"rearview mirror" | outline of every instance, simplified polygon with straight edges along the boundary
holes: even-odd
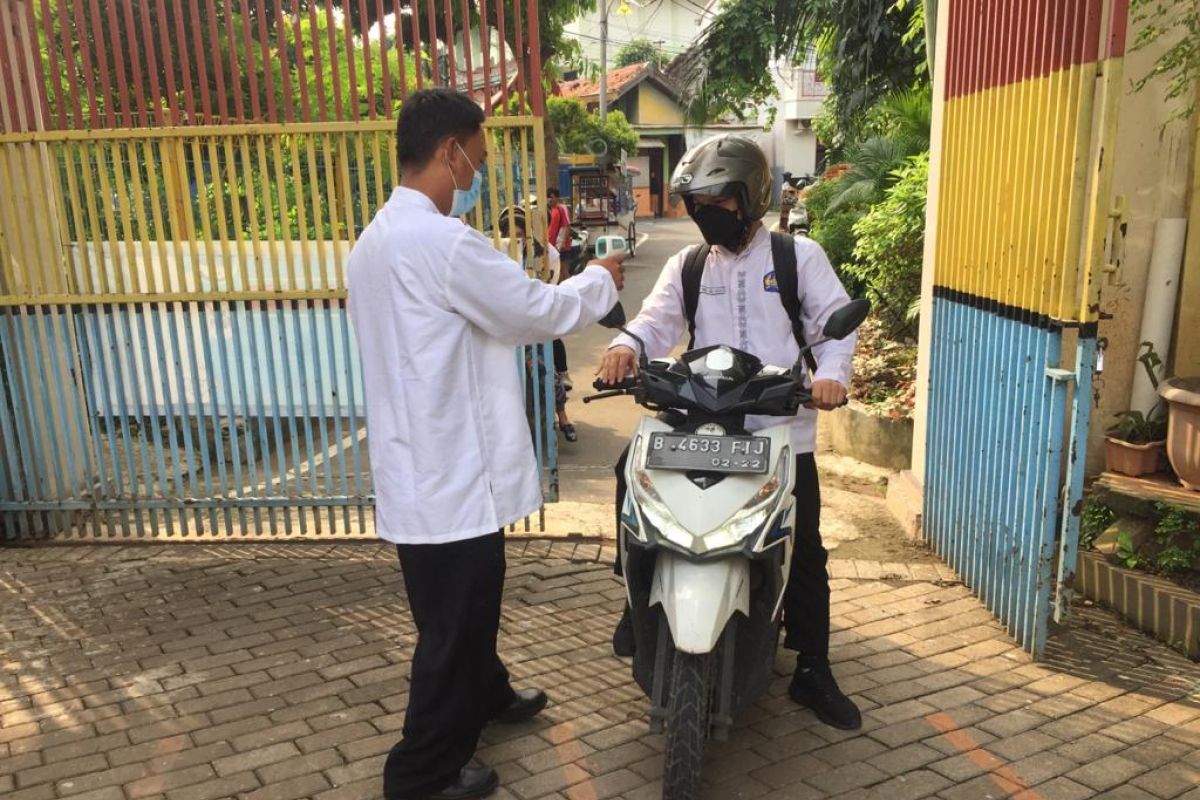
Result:
[[[826,339],[835,340],[840,340],[844,339],[856,330],[863,322],[869,314],[871,305],[867,299],[857,299],[843,306],[833,313],[827,321],[823,329],[823,335]]]
[[[605,316],[598,321],[601,326],[611,329],[621,329],[626,323],[626,315],[622,304],[619,301]]]

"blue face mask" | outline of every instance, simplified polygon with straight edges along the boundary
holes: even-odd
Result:
[[[477,204],[481,195],[482,183],[482,175],[480,171],[476,170],[470,187],[465,190],[459,188],[453,171],[447,162],[455,188],[450,216],[455,217],[460,217],[470,212]],[[460,145],[456,145],[464,157],[470,160]]]

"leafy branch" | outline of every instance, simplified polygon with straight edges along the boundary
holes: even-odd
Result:
[[[1135,80],[1134,89],[1140,91],[1153,81],[1163,77],[1167,80],[1165,99],[1169,102],[1186,98],[1186,102],[1172,114],[1170,120],[1191,118],[1195,108],[1195,85],[1200,76],[1200,1],[1177,2],[1173,0],[1133,0],[1131,7],[1132,20],[1135,25],[1141,25],[1133,44],[1133,50],[1143,49],[1165,38],[1175,39],[1146,74]]]

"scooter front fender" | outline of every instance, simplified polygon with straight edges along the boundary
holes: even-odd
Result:
[[[735,557],[703,562],[692,562],[668,550],[660,550],[656,563],[649,604],[662,606],[676,649],[687,653],[701,654],[713,652],[732,614],[738,611],[749,616],[749,563],[745,558]]]

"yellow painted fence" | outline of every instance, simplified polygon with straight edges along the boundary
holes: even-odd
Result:
[[[366,458],[361,379],[344,305],[346,260],[354,241],[398,181],[392,121],[361,121],[26,132],[0,135],[0,300],[0,529],[4,537],[145,536],[347,536],[371,534],[372,491]],[[487,121],[489,156],[484,199],[470,221],[499,240],[498,214],[506,205],[525,205],[535,234],[545,230],[544,209],[528,208],[528,197],[545,182],[542,122],[536,117],[497,117]],[[557,494],[550,357],[540,346],[514,358],[514,368],[529,370],[529,415],[549,498]],[[523,255],[533,271],[545,273],[530,251]]]

